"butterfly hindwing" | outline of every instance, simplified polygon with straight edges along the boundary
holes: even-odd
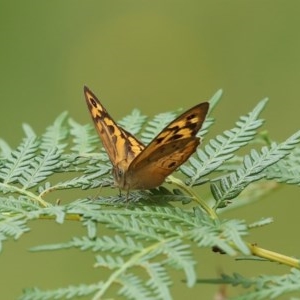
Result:
[[[150,155],[147,159],[147,163],[143,161],[138,166],[138,168],[134,169],[129,166],[128,174],[126,177],[126,181],[128,185],[132,187],[132,189],[136,188],[141,189],[148,189],[156,187],[162,184],[167,176],[171,174],[175,170],[189,158],[191,154],[195,152],[196,149],[200,142],[199,138],[189,137],[191,138],[182,139],[175,141],[170,142],[166,148],[160,147]]]

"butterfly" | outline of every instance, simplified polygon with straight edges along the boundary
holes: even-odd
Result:
[[[151,189],[160,186],[168,176],[181,165],[195,152],[197,147],[200,143],[200,138],[195,136],[202,126],[210,106],[208,102],[201,103],[191,108],[179,116],[168,125],[146,146],[135,137],[116,123],[104,107],[90,89],[85,86],[84,91],[86,102],[95,126],[104,147],[108,155],[113,167],[112,173],[114,178],[115,184],[118,188],[126,191],[135,190]]]

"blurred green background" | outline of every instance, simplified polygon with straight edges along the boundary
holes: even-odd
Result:
[[[23,136],[21,124],[26,121],[40,134],[62,111],[67,110],[74,119],[82,123],[91,122],[83,96],[83,84],[87,85],[96,93],[113,116],[118,119],[129,113],[134,108],[138,108],[148,115],[179,108],[187,108],[207,99],[221,87],[224,91],[222,102],[214,112],[217,122],[214,128],[215,134],[231,128],[239,116],[250,111],[259,100],[266,96],[271,98],[263,115],[267,121],[265,127],[275,140],[281,141],[299,129],[299,106],[298,93],[300,70],[300,1],[260,0],[171,1],[163,0],[57,1],[2,1],[0,3],[1,61],[0,82],[0,136],[15,148]],[[75,251],[47,253],[29,253],[28,248],[37,245],[68,240],[71,236],[83,235],[84,231],[78,223],[56,224],[50,221],[37,221],[32,224],[33,231],[19,240],[6,242],[0,258],[1,299],[15,299],[24,287],[36,286],[47,289],[83,282],[92,283],[102,276],[91,267],[94,262],[93,254],[84,256]],[[249,239],[263,247],[289,255],[299,256],[299,242],[295,235],[295,223],[299,224],[299,190],[295,187],[284,187],[259,203],[228,213],[224,217],[246,218],[249,222],[268,216],[275,217],[275,223],[254,233]],[[201,277],[216,277],[219,271],[231,272],[238,271],[246,275],[254,276],[260,273],[281,274],[288,271],[286,267],[268,263],[235,262],[230,258],[208,252],[199,252],[199,273]],[[176,300],[188,296],[211,300],[218,287],[201,285],[190,291],[181,281],[183,275],[179,273],[172,291]]]

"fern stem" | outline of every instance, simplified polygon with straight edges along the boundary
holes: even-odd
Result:
[[[100,300],[105,293],[113,283],[117,281],[117,278],[129,268],[135,264],[140,258],[146,255],[157,248],[160,244],[169,242],[173,240],[179,238],[177,237],[173,237],[168,239],[159,241],[158,243],[153,244],[134,255],[126,262],[122,265],[122,267],[118,269],[112,274],[111,275],[101,288],[94,296],[91,300]]]
[[[263,258],[286,265],[300,269],[300,264],[299,260],[285,255],[281,254],[268,250],[264,249],[259,247],[254,244],[248,244],[248,246],[252,254],[259,257]]]
[[[22,188],[19,188],[15,186],[4,183],[0,183],[0,187],[3,187],[3,190],[7,190],[7,189],[11,192],[15,192],[19,194],[27,196],[29,199],[37,202],[42,206],[45,207],[51,206],[49,205],[51,204],[45,201],[39,196],[38,196],[31,192]]]
[[[206,211],[209,216],[213,219],[218,219],[218,217],[215,211],[202,199],[195,193],[193,191],[190,187],[185,185],[180,179],[173,177],[175,176],[170,176],[167,178],[171,181],[169,182],[172,183],[176,185],[186,192],[186,193],[190,195],[192,199],[200,205],[204,211]]]
[[[59,189],[59,186],[58,188],[56,187],[60,185],[54,185],[56,186],[52,186],[43,190],[39,195],[38,197],[42,198],[42,197],[51,192]]]
[[[67,214],[64,216],[64,220],[67,221],[81,221],[82,219],[81,215],[79,214]],[[42,220],[55,220],[56,218],[56,216],[54,215],[48,215],[44,214],[46,215],[39,215],[39,217],[38,218]]]

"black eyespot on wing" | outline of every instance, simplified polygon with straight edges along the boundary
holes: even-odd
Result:
[[[113,134],[111,138],[113,143],[116,144],[117,140],[117,137],[114,135]]]
[[[191,114],[187,116],[186,119],[189,120],[190,120],[196,117],[196,115],[195,114]]]
[[[159,144],[165,139],[162,137],[160,138],[155,139],[156,144]]]
[[[198,125],[199,124],[195,123],[188,122],[186,126],[188,128],[192,130],[194,130]]]
[[[115,130],[115,127],[111,125],[108,125],[107,127],[110,133],[110,134],[114,134]]]
[[[90,101],[95,108],[97,108],[97,104],[95,100],[96,99],[91,98]]]
[[[176,126],[170,127],[169,130],[175,133],[177,133],[180,129],[180,128],[177,124]]]
[[[180,139],[184,136],[181,134],[177,134],[173,135],[170,139],[171,140],[176,141],[174,140]]]

